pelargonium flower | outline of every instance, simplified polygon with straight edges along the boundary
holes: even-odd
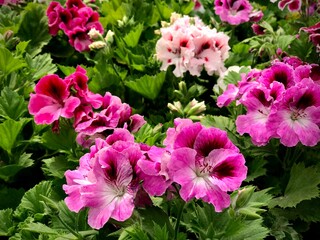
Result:
[[[285,90],[283,85],[277,82],[271,83],[271,89],[267,89],[265,86],[261,85],[251,90],[247,93],[245,97],[239,100],[247,109],[247,113],[244,115],[239,115],[236,120],[237,133],[238,131],[242,136],[245,132],[249,134],[253,143],[258,146],[266,145],[271,138],[275,136],[275,133],[268,128],[267,125],[269,118],[270,113],[275,102],[280,101]]]
[[[122,102],[120,98],[111,94],[112,93],[107,92],[102,100],[101,110],[99,112],[95,112],[91,111],[90,107],[86,108],[79,109],[77,113],[74,126],[76,131],[82,136],[78,138],[80,145],[81,141],[87,145],[86,141],[90,139],[93,140],[92,136],[96,135],[101,137],[105,135],[104,132],[110,130],[121,127],[129,129],[133,132],[137,131],[141,126],[145,124],[145,121],[143,117],[137,114],[132,115],[132,111],[131,107],[127,104]]]
[[[54,1],[50,3],[47,13],[49,24],[49,33],[54,36],[55,36],[61,28],[68,37],[70,45],[74,47],[77,51],[81,52],[89,50],[89,46],[92,42],[88,34],[89,31],[94,28],[103,35],[104,30],[102,25],[99,21],[99,14],[91,8],[87,6],[80,0],[68,0],[66,3],[67,8],[63,8],[60,3]]]
[[[185,32],[181,29],[179,29],[167,39],[166,38],[162,38],[158,41],[156,46],[157,58],[163,62],[162,67],[161,65],[161,70],[167,70],[168,66],[172,65],[176,66],[173,72],[177,77],[183,76],[183,73],[187,71],[187,66],[189,59],[193,56],[194,45],[191,36]]]
[[[261,72],[261,75],[259,79],[259,82],[263,83],[265,86],[269,87],[272,82],[276,81],[283,84],[286,89],[291,87],[295,85],[296,81],[294,70],[290,65],[280,62],[275,62],[271,67],[266,69]]]
[[[99,229],[111,218],[112,218],[118,221],[123,221],[131,217],[134,207],[134,198],[138,187],[132,182],[133,176],[133,169],[128,158],[123,154],[111,149],[103,149],[99,152],[91,173],[96,177],[96,183],[89,185],[83,185],[81,193],[85,206],[89,208],[88,217],[88,222],[91,227]]]
[[[302,30],[306,32],[309,33],[309,41],[311,41],[316,47],[316,51],[320,53],[320,22],[318,22],[318,23],[312,26],[308,27],[304,27],[299,30]]]
[[[0,6],[3,5],[15,5],[19,3],[19,0],[0,0]]]
[[[80,100],[76,97],[70,96],[70,92],[68,88],[68,84],[62,79],[58,75],[52,74],[44,77],[39,80],[35,87],[35,94],[31,94],[29,103],[28,107],[30,114],[35,115],[34,119],[37,124],[50,124],[59,119],[60,116],[67,118],[73,118],[75,109],[79,106]]]
[[[301,7],[302,3],[302,1],[300,0],[280,0],[280,3],[279,1],[278,6],[280,10],[284,10],[285,7],[288,6],[288,10],[292,12],[297,11],[299,11]]]
[[[74,90],[75,92],[75,96],[79,98],[81,100],[81,104],[84,105],[89,105],[96,109],[100,107],[102,107],[101,106],[103,102],[103,98],[104,97],[99,94],[95,94],[90,91],[87,83],[89,79],[87,75],[86,74],[86,70],[80,66],[76,66],[76,71],[65,78],[65,80],[68,84],[68,86],[71,91]]]
[[[226,132],[216,128],[207,128],[198,123],[193,123],[189,120],[179,119],[175,119],[175,128],[169,128],[167,132],[167,138],[163,141],[167,148],[171,153],[171,158],[167,165],[169,175],[173,181],[181,185],[180,195],[186,202],[193,198],[201,199],[214,205],[217,212],[229,206],[230,202],[230,198],[226,191],[232,191],[240,187],[241,183],[246,178],[247,169],[244,163],[244,159],[238,148],[231,142],[227,136]]]
[[[129,218],[132,214],[134,207],[135,197],[139,188],[139,180],[136,171],[138,160],[143,156],[138,144],[134,142],[133,136],[126,129],[116,129],[106,140],[96,139],[95,145],[90,148],[90,152],[80,158],[80,165],[78,169],[74,170],[68,170],[65,174],[67,181],[63,188],[67,195],[65,200],[66,204],[70,210],[77,212],[84,208],[89,208],[88,215],[88,222],[91,227],[98,229],[102,228],[105,223],[111,218],[119,221],[123,221]]]
[[[214,8],[215,12],[219,16],[221,20],[227,22],[232,25],[237,25],[242,23],[247,22],[250,20],[250,14],[253,8],[248,0],[215,0],[214,4]]]
[[[310,146],[315,146],[320,140],[320,131],[319,126],[320,120],[320,86],[316,84],[310,79],[305,79],[295,86],[287,90],[284,95],[282,101],[277,104],[277,111],[270,114],[268,125],[271,131],[275,131],[279,138],[281,143],[286,146],[291,147],[297,145],[300,141],[303,145]]]
[[[171,185],[172,181],[169,175],[167,165],[171,157],[169,153],[165,148],[160,148],[155,146],[151,146],[145,153],[145,158],[141,158],[137,163],[140,170],[138,173],[139,174],[139,178],[143,181],[142,184],[143,187],[148,194],[152,196],[159,196],[163,195],[169,186]]]
[[[230,48],[228,44],[229,37],[223,33],[217,32],[216,29],[211,29],[203,24],[201,20],[197,17],[191,18],[188,16],[184,16],[177,19],[175,15],[172,25],[161,28],[160,31],[162,36],[158,41],[156,45],[156,58],[162,62],[161,70],[166,70],[171,65],[175,66],[173,73],[178,77],[182,77],[185,72],[189,71],[191,75],[200,76],[203,69],[210,75],[217,73],[221,73],[224,69],[224,61],[228,56],[228,52]]]

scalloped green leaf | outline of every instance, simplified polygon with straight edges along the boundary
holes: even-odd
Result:
[[[14,120],[18,120],[27,110],[27,104],[24,99],[24,97],[13,91],[10,88],[6,87],[1,91],[0,100],[0,116],[1,116],[5,118],[10,118]]]
[[[21,59],[15,58],[9,50],[5,48],[1,47],[0,48],[0,75],[6,76],[13,72],[18,70],[26,66],[26,63]]]
[[[0,137],[1,135],[0,142],[0,147],[9,153],[11,153],[11,150],[15,145],[16,140],[21,130],[25,123],[25,120],[23,119],[18,122],[11,119],[7,119],[2,123],[0,125]]]
[[[284,195],[275,199],[271,201],[270,206],[275,206],[277,205],[283,208],[291,207],[295,207],[299,203],[305,200],[309,200],[313,198],[319,197],[319,189],[318,185],[320,184],[320,166],[316,165],[316,166],[305,167],[304,163],[302,162],[293,165],[290,172],[290,178],[285,190]]]
[[[139,93],[145,97],[152,100],[156,99],[160,91],[165,80],[166,72],[161,72],[158,74],[153,76],[147,75],[145,75],[135,81],[129,81],[125,82],[125,85],[131,89]]]

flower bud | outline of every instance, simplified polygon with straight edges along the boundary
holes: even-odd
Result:
[[[99,40],[97,39],[102,38],[101,33],[97,30],[94,28],[92,28],[88,33],[89,36],[91,40]]]
[[[197,115],[205,111],[206,109],[205,102],[203,102],[205,101],[199,102],[195,99],[194,99],[190,102],[189,102],[185,109],[186,115],[188,116]]]
[[[176,101],[175,103],[174,101],[172,105],[172,103],[168,103],[168,105],[167,105],[169,109],[173,112],[177,112],[178,113],[182,116],[184,115],[184,113],[182,105],[180,101]]]
[[[115,33],[113,31],[109,30],[108,31],[105,38],[106,42],[109,42],[107,43],[112,44],[114,40],[114,37]]]
[[[102,41],[98,41],[91,43],[89,46],[90,50],[95,50],[103,48],[106,46],[106,43]]]
[[[3,37],[4,35],[4,40],[7,42],[8,41],[14,36],[14,32],[12,30],[8,30],[4,33]]]

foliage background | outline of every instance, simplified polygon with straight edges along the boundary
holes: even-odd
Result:
[[[277,140],[273,140],[265,147],[255,147],[248,136],[240,136],[236,131],[234,121],[239,114],[244,113],[244,109],[233,105],[227,108],[218,109],[214,100],[220,92],[212,90],[219,76],[209,76],[203,72],[200,78],[187,74],[181,79],[174,76],[171,69],[160,73],[160,64],[154,57],[156,43],[160,36],[154,33],[161,27],[161,21],[169,21],[172,12],[200,16],[205,23],[229,35],[230,55],[225,66],[244,66],[243,71],[248,71],[248,67],[265,68],[276,57],[278,48],[293,56],[297,56],[306,62],[320,64],[319,55],[305,33],[298,29],[319,23],[319,17],[279,10],[276,4],[261,0],[251,1],[255,8],[263,10],[264,16],[262,24],[267,32],[260,36],[254,35],[248,22],[234,27],[223,22],[214,14],[212,1],[202,0],[205,12],[194,12],[194,2],[167,0],[144,1],[140,0],[113,0],[87,3],[99,12],[102,25],[105,29],[115,32],[114,43],[104,50],[81,53],[75,51],[61,32],[55,37],[49,35],[46,11],[49,2],[23,1],[17,5],[0,6],[0,210],[0,238],[7,239],[127,239],[300,239],[319,239],[320,203],[319,193],[320,175],[319,146],[307,147],[300,145],[290,148],[281,145]],[[60,133],[53,133],[50,126],[36,125],[27,110],[29,96],[38,80],[47,74],[55,73],[63,77],[73,72],[78,64],[87,70],[90,81],[89,86],[92,91],[103,94],[107,91],[118,96],[146,119],[148,123],[134,136],[137,142],[161,145],[166,129],[171,126],[174,117],[189,117],[207,126],[214,126],[227,131],[229,136],[245,156],[249,172],[241,190],[231,193],[232,205],[222,213],[215,213],[212,206],[200,201],[191,201],[185,205],[179,198],[168,202],[164,197],[154,197],[152,207],[136,209],[132,217],[124,222],[109,221],[100,231],[91,229],[86,222],[86,209],[77,214],[69,211],[64,202],[65,195],[61,186],[65,183],[64,172],[68,169],[75,169],[79,159],[86,151],[76,144],[71,121],[61,121]],[[206,103],[206,112],[194,115],[184,108],[193,98]],[[232,72],[224,80],[235,84],[240,78],[240,73]],[[170,111],[167,105],[180,100],[183,111]]]

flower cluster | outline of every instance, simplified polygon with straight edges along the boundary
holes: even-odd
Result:
[[[228,44],[229,37],[221,32],[217,32],[216,29],[211,29],[203,24],[203,22],[197,17],[182,16],[182,17],[174,15],[171,18],[172,25],[160,28],[161,36],[156,45],[156,58],[162,62],[161,70],[166,70],[171,65],[176,66],[173,72],[175,76],[182,77],[185,72],[189,71],[191,75],[200,76],[202,70],[205,69],[209,75],[222,72],[224,69],[224,61],[228,56],[228,52],[230,48]]]
[[[252,21],[256,22],[260,20],[263,16],[263,15],[262,11],[253,11],[253,7],[252,6],[248,0],[215,0],[214,3],[214,9],[216,14],[219,15],[220,19],[225,22],[229,23],[231,25],[238,25],[245,22]]]
[[[309,35],[309,41],[310,41],[316,46],[316,50],[320,55],[320,22],[318,22],[318,23],[314,25],[309,27],[304,27],[300,29],[310,34]]]
[[[52,36],[56,36],[59,30],[63,30],[64,33],[68,36],[70,45],[74,47],[77,51],[81,52],[89,50],[89,46],[92,42],[88,35],[89,30],[94,28],[102,34],[104,31],[103,27],[99,21],[99,14],[91,8],[87,6],[80,0],[68,0],[66,3],[66,8],[63,8],[59,2],[54,1],[50,2],[49,6],[46,13],[47,13],[49,28],[49,32]]]
[[[0,0],[0,6],[3,5],[17,5],[19,2],[19,0]]]
[[[171,158],[167,165],[168,171],[173,181],[181,185],[180,195],[186,202],[193,198],[201,199],[206,202],[213,204],[217,213],[230,205],[230,198],[227,192],[236,190],[241,184],[246,177],[247,171],[244,158],[235,145],[227,138],[227,133],[219,129],[213,127],[207,128],[198,123],[194,123],[188,119],[175,119],[174,123],[176,127],[167,129],[167,136],[164,142],[167,149],[171,154]]]
[[[78,66],[75,72],[63,79],[55,74],[48,75],[40,79],[35,88],[35,94],[31,94],[28,108],[30,113],[34,115],[34,119],[37,124],[57,124],[60,117],[69,118],[74,118],[74,126],[75,130],[78,134],[77,138],[77,142],[84,147],[89,147],[94,141],[96,137],[104,138],[115,128],[126,128],[133,132],[137,131],[146,121],[138,114],[132,115],[132,109],[128,104],[122,103],[120,98],[112,95],[108,92],[103,96],[99,94],[92,93],[88,88],[87,82],[88,78],[85,71],[82,67]]]
[[[88,222],[91,227],[99,229],[111,218],[120,221],[128,219],[132,214],[135,206],[140,206],[150,203],[150,196],[161,196],[174,184],[180,184],[180,195],[186,202],[194,198],[201,199],[214,205],[215,209],[219,212],[230,205],[230,198],[227,192],[238,189],[246,176],[247,170],[243,156],[239,152],[238,148],[228,139],[226,132],[215,128],[205,128],[199,123],[194,123],[188,119],[175,119],[175,128],[169,128],[164,142],[165,148],[135,143],[134,138],[127,129],[117,129],[104,140],[97,138],[89,153],[80,158],[80,166],[75,170],[68,170],[65,174],[67,181],[63,188],[67,195],[65,201],[70,210],[77,212],[84,208],[89,208],[88,217]]]
[[[226,91],[217,98],[217,105],[220,107],[229,105],[232,101],[237,100],[237,104],[241,104],[245,106],[247,110],[246,115],[239,115],[236,121],[237,131],[242,135],[246,133],[250,135],[254,144],[259,146],[266,145],[271,138],[279,138],[281,143],[286,146],[291,147],[297,145],[300,141],[303,145],[310,146],[315,146],[320,140],[320,84],[319,65],[305,63],[296,57],[284,57],[282,62],[277,60],[268,68],[261,70],[254,69],[247,74],[242,76],[242,80],[237,85],[229,84]]]

